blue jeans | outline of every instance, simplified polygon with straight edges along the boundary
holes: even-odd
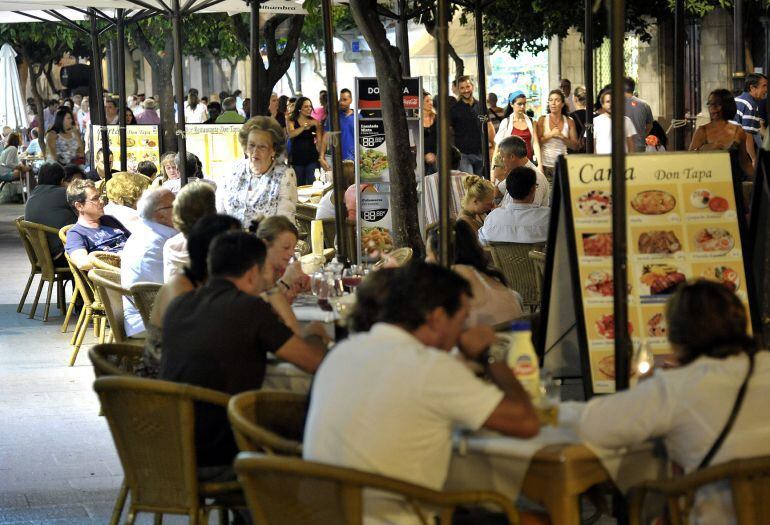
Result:
[[[297,186],[310,185],[314,182],[315,178],[314,174],[315,170],[320,168],[320,163],[314,162],[309,164],[303,165],[293,165],[296,175],[297,182]]]
[[[458,167],[459,171],[468,173],[472,173],[481,176],[482,174],[482,158],[480,154],[466,154],[462,153],[460,163]]]

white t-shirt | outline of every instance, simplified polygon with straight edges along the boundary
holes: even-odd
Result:
[[[339,344],[325,358],[315,376],[304,438],[303,455],[305,459],[353,468],[393,477],[437,490],[442,488],[446,478],[452,451],[452,433],[456,425],[475,430],[481,427],[503,398],[503,393],[495,386],[478,379],[461,361],[446,352],[425,346],[409,333],[393,325],[378,323],[368,333],[356,334]],[[415,516],[403,502],[377,494],[366,498],[365,523],[413,523]]]
[[[198,103],[195,108],[190,108],[186,101],[184,107],[185,115],[185,122],[190,124],[197,123],[201,123],[205,122],[208,118],[207,106],[202,103]]]
[[[183,273],[184,267],[190,264],[189,252],[187,245],[187,239],[181,231],[179,233],[167,240],[163,247],[163,283],[167,282],[175,275]]]
[[[610,154],[612,151],[612,132],[611,115],[604,113],[594,118],[593,123],[593,130],[595,142],[595,154]],[[624,137],[628,138],[636,135],[636,130],[633,123],[629,118],[624,116],[624,124],[625,130]],[[627,145],[624,140],[624,148],[627,153]]]
[[[600,447],[617,448],[638,444],[655,437],[663,437],[669,457],[681,465],[687,474],[694,471],[713,444],[725,425],[748,367],[748,358],[744,355],[720,359],[702,357],[681,368],[656,372],[653,377],[622,393],[595,397],[587,405],[581,416],[579,433],[582,438]],[[735,459],[770,455],[770,424],[768,420],[767,401],[770,397],[770,351],[757,352],[754,373],[749,382],[744,401],[733,427],[710,464],[715,465]],[[735,523],[729,486],[722,482],[706,486],[698,491],[690,523],[701,525],[729,525]]]
[[[316,210],[315,220],[330,219],[335,219],[335,208],[333,200],[333,190],[324,194],[319,201],[318,206]]]

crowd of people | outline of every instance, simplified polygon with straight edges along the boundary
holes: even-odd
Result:
[[[485,428],[526,439],[539,433],[536,409],[508,366],[486,352],[496,337],[491,326],[524,315],[521,296],[510,288],[501,270],[493,266],[483,245],[500,242],[544,245],[548,236],[552,182],[559,156],[584,151],[586,111],[595,111],[593,132],[596,153],[611,152],[612,95],[606,87],[593,104],[587,104],[584,89],[564,81],[548,95],[547,113],[535,119],[527,111],[527,95],[511,92],[503,109],[491,93],[488,118],[480,118],[472,80],[462,76],[456,83],[458,97],[442,107],[424,93],[425,172],[435,172],[437,164],[436,111],[449,111],[453,133],[452,174],[463,188],[454,213],[454,258],[450,269],[435,265],[441,233],[435,225],[428,228],[426,261],[375,271],[360,286],[350,326],[353,334],[328,351],[330,338],[320,324],[300,325],[290,303],[311,285],[294,253],[301,234],[295,224],[298,185],[312,184],[315,169],[328,169],[327,151],[329,122],[325,92],[317,109],[308,98],[270,97],[269,115],[247,118],[250,103],[237,92],[201,100],[193,88],[183,106],[187,122],[243,124],[238,137],[245,156],[229,173],[218,174],[218,185],[206,177],[195,155],[163,154],[158,172],[152,163],[138,166],[138,172],[116,172],[98,151],[92,175],[82,169],[88,114],[87,97],[46,106],[45,161],[25,209],[25,218],[58,229],[71,224],[63,245],[54,234],[48,239],[52,257],[60,263],[65,256],[82,271],[91,268],[90,252],[105,251],[121,254],[121,282],[125,289],[140,281],[162,284],[147,326],[133,303],[124,302],[125,336],[146,338],[140,375],[197,385],[233,394],[262,387],[269,353],[315,375],[304,440],[304,458],[371,471],[440,490],[447,476],[454,427]],[[681,286],[668,305],[669,338],[681,367],[659,373],[633,390],[588,402],[579,429],[590,443],[621,448],[654,437],[665,437],[671,456],[691,473],[718,435],[734,392],[748,373],[753,385],[739,423],[744,431],[716,456],[717,461],[770,452],[770,431],[761,418],[763,397],[770,391],[770,359],[765,352],[755,353],[744,308],[732,292],[718,284],[696,281]],[[691,149],[738,149],[748,177],[757,151],[749,145],[765,128],[756,103],[766,96],[768,80],[760,75],[747,76],[747,95],[735,99],[723,89],[709,95],[710,122],[696,131]],[[233,477],[231,464],[237,449],[223,408],[199,407],[195,445],[204,479]],[[345,215],[355,217],[354,117],[350,90],[342,89],[339,102],[345,188],[326,188],[318,207],[319,219],[334,216],[333,191],[345,191]],[[625,80],[625,148],[632,153],[665,147],[665,134],[658,135],[649,105],[634,95],[634,81]],[[374,497],[366,515],[384,522],[408,523],[413,514],[403,501]],[[18,177],[25,168],[16,162],[21,136],[9,134],[0,159],[0,177]],[[129,99],[130,124],[152,123],[157,119],[155,100],[136,96]],[[715,486],[720,505],[697,504],[697,510],[717,524],[730,512],[729,491]],[[488,126],[491,180],[482,176],[482,126]],[[463,361],[479,361],[487,380],[477,377]],[[622,415],[631,411],[640,415],[638,426],[624,425]],[[524,515],[524,523],[547,522],[538,512]],[[108,119],[117,120],[117,103],[108,98]],[[179,173],[183,162],[190,182],[182,188]]]

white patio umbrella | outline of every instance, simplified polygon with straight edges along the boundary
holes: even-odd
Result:
[[[18,70],[15,59],[17,55],[13,48],[10,44],[6,43],[0,49],[0,126],[8,126],[14,129],[27,128],[27,121],[24,98],[22,94]]]

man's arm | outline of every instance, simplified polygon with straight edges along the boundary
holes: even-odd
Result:
[[[314,325],[310,325],[303,338],[295,335],[286,341],[274,354],[280,359],[291,363],[306,372],[311,373],[315,373],[324,357],[326,351],[326,347],[324,341],[324,336],[318,333],[318,328]]]
[[[77,249],[68,254],[72,262],[80,269],[85,271],[90,270],[93,266],[88,255],[88,252],[84,249]]]
[[[484,423],[484,427],[507,435],[526,438],[535,436],[539,431],[539,421],[535,410],[526,392],[505,363],[496,362],[491,364],[485,364],[487,375],[504,394],[503,398]],[[475,360],[496,340],[496,334],[490,326],[480,325],[465,331],[461,336],[459,343],[460,350],[467,358]]]

